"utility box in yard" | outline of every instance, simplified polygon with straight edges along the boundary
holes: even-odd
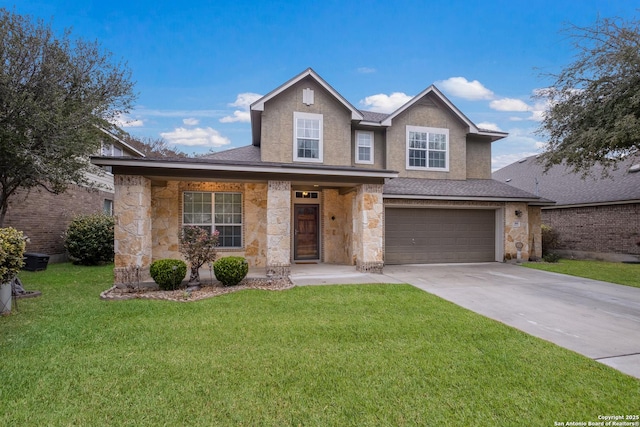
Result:
[[[37,253],[24,253],[25,264],[22,269],[29,271],[37,271],[46,270],[49,259],[49,255]]]

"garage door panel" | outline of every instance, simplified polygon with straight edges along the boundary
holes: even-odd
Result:
[[[435,209],[413,208],[386,208],[385,213],[385,263],[390,264],[417,263],[470,262],[494,261],[495,257],[495,210]]]

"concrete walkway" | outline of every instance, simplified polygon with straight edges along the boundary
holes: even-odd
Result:
[[[323,264],[293,266],[291,279],[295,285],[366,283],[407,283],[468,309],[569,349],[640,379],[640,288],[636,288],[530,269],[516,265],[497,263],[477,264],[416,265],[386,266],[383,275],[357,273],[353,267]]]

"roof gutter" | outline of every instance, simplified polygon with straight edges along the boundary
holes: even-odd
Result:
[[[152,161],[127,158],[101,157],[92,157],[91,162],[96,165],[101,166],[113,166],[136,167],[161,170],[166,169],[174,169],[194,171],[242,172],[263,173],[275,173],[291,175],[345,176],[371,178],[395,178],[399,175],[397,171],[379,170],[355,170],[352,168],[317,168],[286,164],[280,165],[233,164],[213,163],[202,163],[178,161]]]
[[[551,206],[555,205],[555,202],[533,198],[510,198],[506,197],[502,198],[498,197],[468,196],[447,196],[425,195],[409,195],[387,194],[383,193],[383,199],[400,199],[423,200],[463,201],[475,201],[498,202],[525,202],[534,206]]]

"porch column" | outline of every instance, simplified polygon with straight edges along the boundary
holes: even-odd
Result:
[[[518,245],[520,248],[521,261],[528,261],[530,254],[530,247],[531,237],[530,233],[529,210],[526,203],[522,202],[518,203],[506,203],[505,206],[505,261],[517,260]]]
[[[266,273],[267,277],[287,277],[290,273],[291,247],[291,183],[288,181],[269,181],[267,191],[267,256]]]
[[[136,285],[140,282],[150,280],[149,269],[152,259],[152,239],[151,200],[151,183],[147,178],[135,175],[115,175],[114,180],[115,189],[114,202],[114,217],[115,221],[114,234],[115,265],[114,272],[114,284]]]
[[[355,239],[356,267],[358,271],[363,272],[382,273],[383,267],[383,199],[382,195],[383,189],[383,185],[379,184],[363,184],[358,188],[354,212],[355,224]]]

